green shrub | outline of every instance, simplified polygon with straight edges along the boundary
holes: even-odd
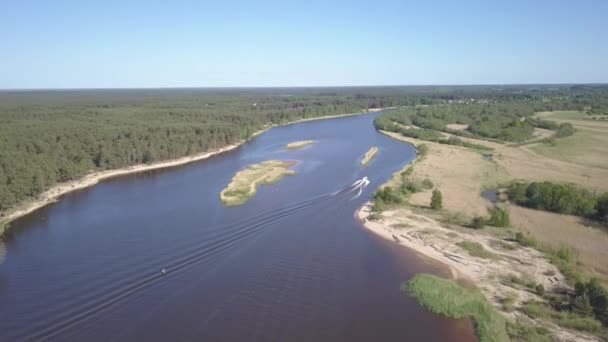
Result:
[[[385,203],[383,204],[393,204],[397,203],[397,204],[402,202],[402,197],[395,191],[389,186],[387,186],[376,191],[373,197],[374,201],[378,201],[379,200],[383,202]]]
[[[525,247],[536,247],[538,243],[535,239],[528,234],[525,234],[521,232],[517,232],[515,236],[515,241],[519,243],[521,245]]]
[[[584,317],[568,311],[558,311],[543,303],[534,301],[525,304],[522,308],[522,311],[531,317],[536,318],[541,318],[550,319],[560,326],[565,328],[588,332],[596,332],[600,330],[602,325],[600,322],[591,317]]]
[[[423,188],[429,190],[427,189],[432,189],[434,186],[433,182],[428,178],[425,178],[422,182],[422,186]]]
[[[471,225],[472,228],[477,229],[481,229],[484,227],[485,223],[485,218],[484,218],[480,216],[475,216],[472,220],[470,225]]]
[[[477,242],[467,241],[461,241],[456,243],[456,245],[466,250],[470,255],[474,257],[478,257],[488,259],[494,259],[498,257],[496,255],[486,250],[481,244]]]
[[[428,145],[424,144],[419,144],[421,145],[417,145],[417,150],[420,157],[423,157],[427,155],[429,150],[429,149]]]
[[[546,328],[534,326],[527,323],[521,320],[516,320],[518,321],[512,322],[507,321],[507,325],[506,325],[508,334],[512,341],[519,341],[542,342],[549,342],[553,341],[553,340]]]
[[[557,138],[565,137],[573,135],[575,133],[575,129],[571,123],[561,123],[555,135],[556,139]]]
[[[430,206],[431,208],[437,210],[442,208],[442,194],[438,189],[433,190]]]
[[[498,207],[493,207],[490,211],[490,218],[485,222],[489,225],[491,225],[497,227],[509,227],[510,225],[510,217],[509,212],[505,209]]]
[[[541,297],[545,295],[545,289],[543,285],[539,283],[535,286],[535,291],[537,295],[541,296]]]

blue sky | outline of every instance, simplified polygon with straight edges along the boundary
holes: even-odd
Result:
[[[554,1],[326,1],[97,1],[0,1],[0,89],[37,88],[196,87],[235,86],[324,86],[359,85],[558,83],[608,83],[608,0]]]

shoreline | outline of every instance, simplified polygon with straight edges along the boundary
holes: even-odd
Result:
[[[72,181],[59,183],[38,195],[35,199],[23,202],[7,212],[6,216],[0,218],[0,237],[10,230],[10,223],[15,220],[57,201],[63,196],[71,192],[91,187],[105,180],[116,177],[148,171],[176,167],[181,166],[207,159],[213,156],[233,150],[274,127],[284,126],[304,122],[358,115],[363,115],[375,112],[379,112],[391,108],[376,108],[370,109],[366,112],[340,114],[310,118],[306,118],[283,124],[271,125],[252,134],[250,139],[242,141],[210,151],[197,154],[169,160],[161,161],[151,164],[138,164],[116,169],[92,172],[87,174],[82,177]]]
[[[440,249],[433,246],[421,243],[416,243],[409,239],[405,239],[396,235],[387,228],[383,223],[371,221],[369,217],[372,211],[372,201],[367,201],[362,207],[356,210],[355,216],[361,223],[364,228],[388,241],[392,241],[404,247],[409,249],[422,256],[440,263],[450,271],[452,280],[458,280],[473,281],[471,270],[461,267],[461,263],[450,263],[444,252]],[[399,240],[398,243],[395,237]]]
[[[25,208],[17,209],[4,217],[1,221],[7,224],[19,218],[56,201],[62,196],[71,192],[91,187],[102,181],[112,178],[142,172],[181,166],[207,159],[211,157],[237,148],[246,142],[244,141],[233,144],[207,152],[185,157],[149,164],[139,164],[117,169],[107,170],[90,173],[76,180],[56,184],[52,187],[39,195],[37,199],[21,204]]]
[[[445,220],[452,213],[459,213],[461,208],[457,206],[452,211],[428,209],[429,196],[412,203],[412,199],[421,193],[410,195],[406,205],[392,206],[378,213],[374,211],[372,198],[353,214],[365,229],[379,237],[407,248],[421,258],[438,263],[449,270],[452,280],[472,286],[478,290],[493,307],[512,324],[523,324],[529,327],[549,327],[550,334],[559,341],[598,341],[597,336],[590,335],[588,331],[575,330],[549,318],[532,317],[526,312],[527,302],[546,302],[545,292],[554,293],[570,289],[566,277],[544,252],[521,244],[513,239],[514,232],[501,228],[489,228],[478,230],[466,227],[462,223]],[[470,195],[477,192],[469,188],[452,188],[458,179],[447,178],[441,173],[430,173],[429,169],[442,168],[447,161],[451,163],[446,167],[452,175],[460,165],[452,163],[448,156],[460,159],[467,153],[476,158],[482,157],[461,147],[447,146],[411,139],[404,139],[380,130],[391,138],[414,145],[425,144],[428,148],[424,155],[417,154],[414,160],[396,172],[390,180],[383,184],[378,189],[399,182],[403,172],[411,168],[409,179],[416,179],[421,173],[432,180],[439,189],[451,194],[463,191]],[[458,198],[457,202],[470,203],[471,197]],[[448,155],[444,154],[446,149],[450,151]],[[444,197],[444,205],[449,198]]]

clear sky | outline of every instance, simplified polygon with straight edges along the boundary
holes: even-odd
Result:
[[[296,86],[543,83],[608,83],[608,0],[550,1],[539,0],[483,1],[344,1],[187,1],[54,1],[2,0],[0,4],[0,88],[214,87],[219,86]]]

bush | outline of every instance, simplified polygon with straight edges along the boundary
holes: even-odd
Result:
[[[537,295],[541,296],[541,297],[545,295],[545,289],[543,285],[539,283],[535,286],[535,291]]]
[[[562,123],[559,127],[555,135],[556,138],[558,138],[570,136],[574,134],[575,130],[572,124],[570,123]]]
[[[604,193],[604,194],[599,197],[598,196],[596,209],[597,211],[597,215],[598,219],[604,221],[608,221],[608,193]]]
[[[479,216],[475,216],[472,220],[470,225],[471,225],[472,228],[477,229],[481,229],[483,228],[485,224],[485,220],[483,217]]]
[[[433,209],[437,210],[442,208],[442,193],[438,190],[437,189],[433,190],[430,206]]]
[[[435,186],[434,185],[430,179],[426,178],[425,178],[422,183],[422,187],[425,189],[431,189]]]
[[[486,223],[493,226],[498,227],[509,227],[510,225],[510,217],[509,212],[505,209],[498,207],[493,207],[490,211],[490,217],[487,221]]]
[[[515,236],[515,241],[519,243],[521,245],[525,247],[533,247],[537,246],[537,243],[535,239],[528,235],[520,232],[517,232]]]
[[[594,278],[589,281],[586,285],[586,293],[589,297],[589,300],[593,309],[594,314],[596,318],[606,326],[608,326],[608,294],[606,290],[601,286],[599,280]]]
[[[571,310],[575,313],[582,316],[588,317],[594,315],[593,308],[590,302],[588,295],[584,291],[582,294],[574,297],[571,304]]]
[[[397,203],[397,204],[402,202],[402,197],[389,186],[387,186],[379,190],[377,190],[373,197],[374,201],[378,201],[379,200],[381,201],[385,204],[393,204]]]
[[[560,326],[571,329],[588,332],[596,332],[601,329],[601,323],[590,317],[580,316],[574,313],[566,311],[558,311],[543,303],[537,302],[530,302],[522,307],[522,311],[532,318],[543,318],[550,319]]]
[[[424,189],[422,185],[423,184],[419,184],[413,181],[408,181],[410,180],[405,179],[403,184],[402,185],[402,192],[407,192],[416,193],[421,191]]]
[[[417,150],[420,157],[423,157],[428,154],[429,149],[428,145],[424,144],[421,144],[417,146]]]
[[[545,342],[549,342],[553,341],[546,328],[542,327],[537,327],[527,323],[521,320],[514,322],[515,323],[507,321],[507,331],[512,341],[524,341]]]
[[[554,251],[554,255],[558,258],[562,260],[567,263],[571,263],[574,262],[575,257],[573,251],[569,247],[562,245]]]
[[[480,243],[471,241],[461,241],[456,243],[456,245],[462,248],[468,252],[470,256],[477,257],[487,259],[495,259],[496,255],[486,250]]]

